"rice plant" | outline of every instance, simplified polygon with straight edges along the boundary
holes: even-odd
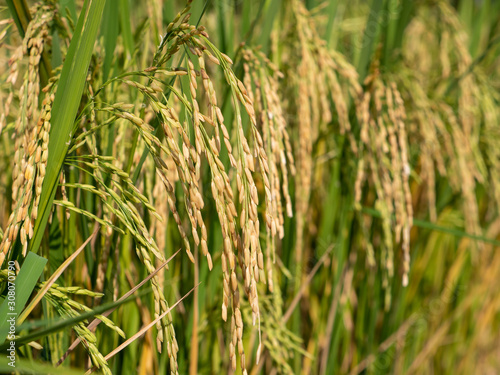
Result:
[[[494,374],[500,371],[500,290],[494,286],[499,273],[500,137],[500,4],[494,1],[400,0],[347,1],[289,0],[193,0],[132,2],[127,0],[8,0],[0,5],[1,84],[0,89],[0,170],[0,368],[2,373],[207,374],[217,373],[256,374]]]

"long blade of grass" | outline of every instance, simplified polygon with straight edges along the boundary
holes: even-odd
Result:
[[[471,56],[476,57],[478,52],[483,45],[485,38],[489,32],[489,27],[488,20],[490,9],[490,0],[484,0],[480,6],[479,17],[478,22],[474,22],[472,25],[471,35],[469,44],[470,48]]]
[[[86,0],[64,63],[52,110],[52,122],[48,147],[49,151],[46,173],[42,188],[39,210],[39,214],[34,227],[34,235],[30,245],[30,251],[37,252],[39,248],[51,210],[57,187],[61,168],[66,155],[72,134],[75,120],[86,80],[86,76],[102,16],[105,0]]]
[[[14,289],[15,305],[9,305],[10,299],[6,298],[0,307],[0,320],[1,324],[0,329],[0,343],[4,342],[7,336],[9,329],[7,318],[14,317],[20,313],[34,289],[39,278],[48,260],[30,252],[27,256],[14,282],[12,282]],[[9,281],[9,286],[12,284]]]
[[[414,1],[410,0],[404,0],[401,2],[397,30],[395,34],[393,45],[393,49],[400,49],[402,45],[403,37],[405,35],[404,32],[411,19],[411,15],[413,11],[414,5]]]
[[[269,51],[271,39],[270,37],[275,19],[279,12],[281,4],[281,0],[270,0],[266,5],[265,14],[260,37],[260,43],[262,47],[263,52],[267,53]]]
[[[384,53],[384,64],[387,65],[392,61],[391,58],[394,51],[394,43],[396,36],[399,18],[399,13],[402,9],[398,7],[398,0],[388,0],[386,4],[386,16],[387,18],[385,30]]]
[[[24,38],[27,27],[31,19],[26,1],[27,0],[7,0],[7,5],[22,38]]]
[[[104,38],[105,56],[103,64],[103,82],[107,81],[110,72],[116,46],[118,35],[119,24],[115,12],[119,5],[117,0],[108,0],[104,12],[103,21],[103,28],[102,33]]]
[[[362,46],[357,68],[361,81],[363,81],[367,73],[376,39],[379,33],[380,25],[379,21],[381,16],[384,2],[383,0],[373,0],[369,15],[362,40]]]
[[[131,28],[130,15],[130,9],[128,0],[119,0],[120,5],[119,3],[120,25],[122,34],[124,41],[125,48],[129,54],[128,57],[130,59],[134,52],[134,45]]]
[[[330,0],[327,8],[328,20],[327,25],[325,31],[324,38],[328,44],[329,48],[330,46],[331,48],[333,27],[336,17],[337,13],[338,1],[336,0]]]

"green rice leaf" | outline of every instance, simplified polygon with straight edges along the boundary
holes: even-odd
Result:
[[[4,342],[7,336],[9,329],[9,325],[7,319],[14,317],[17,319],[17,317],[24,307],[34,289],[39,278],[42,273],[47,260],[31,252],[27,256],[18,274],[12,284],[14,287],[15,305],[13,306],[9,305],[9,298],[5,299],[0,307],[0,342]],[[9,282],[7,287],[11,287],[11,282]]]

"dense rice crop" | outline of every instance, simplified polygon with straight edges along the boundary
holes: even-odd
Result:
[[[146,1],[112,0],[9,0],[0,3],[0,140],[0,371],[7,373],[205,374],[222,373],[265,374],[495,374],[500,372],[500,252],[500,2],[489,0],[373,0],[369,1],[271,0]]]

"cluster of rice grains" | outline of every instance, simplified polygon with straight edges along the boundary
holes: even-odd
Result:
[[[357,104],[357,114],[360,127],[360,141],[358,169],[355,185],[355,201],[359,208],[362,200],[363,186],[368,179],[375,186],[376,196],[375,207],[381,212],[383,235],[381,261],[387,268],[383,275],[383,286],[386,292],[385,299],[386,309],[390,306],[390,292],[389,281],[394,275],[394,252],[393,233],[394,231],[396,244],[402,243],[403,255],[403,271],[402,282],[405,287],[408,283],[408,277],[410,265],[410,231],[413,219],[413,212],[412,201],[409,183],[410,169],[408,158],[408,150],[407,137],[405,126],[406,114],[402,98],[394,82],[386,83],[382,78],[375,66],[372,72],[365,80],[365,91],[362,98]],[[372,245],[368,240],[368,263],[373,266],[375,262]]]
[[[289,218],[293,216],[292,201],[288,191],[288,172],[295,176],[295,168],[291,145],[280,97],[278,93],[280,89],[279,82],[283,75],[273,63],[260,51],[256,51],[245,47],[242,51],[244,62],[244,80],[245,86],[252,89],[249,93],[250,98],[254,102],[257,113],[257,118],[263,137],[266,152],[268,156],[269,178],[265,186],[267,206],[271,206],[274,217],[268,216],[267,247],[267,278],[269,290],[273,291],[272,263],[275,257],[275,237],[277,233],[280,239],[284,237],[284,210]],[[283,208],[283,199],[285,204]]]
[[[54,98],[54,81],[44,88],[45,96],[40,111],[38,100],[40,93],[40,70],[42,55],[46,44],[50,42],[49,30],[55,14],[54,8],[50,6],[35,6],[33,14],[33,20],[29,23],[22,45],[15,50],[9,62],[10,70],[7,82],[14,86],[20,72],[24,57],[28,57],[28,66],[18,93],[19,103],[19,110],[14,127],[15,150],[12,177],[13,182],[12,191],[12,212],[9,218],[4,238],[0,244],[0,266],[3,262],[19,234],[24,256],[27,253],[27,240],[33,236],[33,224],[38,212],[38,208],[48,155],[48,143],[52,103]],[[0,132],[6,123],[14,96],[14,88],[7,97],[2,118],[0,124]]]
[[[328,49],[317,33],[314,19],[300,1],[294,1],[288,9],[291,22],[284,35],[295,42],[289,43],[294,47],[289,51],[282,51],[287,67],[288,84],[292,87],[290,91],[295,97],[290,113],[297,112],[297,117],[291,121],[298,131],[297,137],[298,141],[295,146],[297,170],[296,182],[297,260],[300,261],[304,247],[304,228],[310,206],[311,180],[315,166],[312,146],[318,141],[318,136],[332,122],[338,123],[340,134],[345,135],[352,155],[357,159],[357,175],[354,190],[356,208],[360,210],[363,197],[363,187],[369,183],[375,186],[376,194],[376,207],[381,211],[383,219],[383,235],[381,261],[386,270],[384,278],[387,307],[390,301],[389,279],[394,275],[394,248],[400,243],[403,250],[403,284],[407,285],[410,260],[409,244],[413,213],[409,183],[410,172],[405,124],[406,118],[403,100],[395,84],[384,82],[376,68],[364,83],[364,89],[360,84],[356,69],[347,62],[343,56]],[[361,140],[356,141],[357,130],[352,129],[348,111],[351,96]],[[371,240],[367,238],[368,262],[372,265],[376,264]],[[359,215],[364,230],[371,225]]]
[[[425,182],[431,220],[435,221],[439,218],[436,206],[436,187],[438,176],[445,177],[454,191],[463,195],[463,208],[466,231],[477,235],[481,235],[480,214],[476,196],[477,185],[491,186],[489,194],[499,203],[499,177],[497,165],[499,160],[497,130],[499,111],[495,108],[494,101],[498,99],[498,94],[479,67],[475,65],[469,51],[469,43],[468,38],[455,12],[446,1],[439,1],[435,5],[421,8],[419,16],[408,26],[411,34],[425,42],[415,43],[421,48],[403,47],[405,62],[409,69],[405,68],[402,81],[403,91],[411,119],[417,126],[411,129],[411,135],[422,141],[416,143],[422,150],[420,154],[421,176]],[[431,55],[430,50],[440,50],[439,56]],[[479,150],[482,142],[486,146],[483,153]],[[434,28],[439,24],[439,31]],[[479,242],[472,246],[480,246]],[[474,124],[485,124],[480,126]]]
[[[244,77],[245,86],[252,89],[249,94],[255,105],[258,124],[262,131],[265,148],[268,156],[269,174],[269,188],[266,184],[266,205],[272,204],[272,210],[276,214],[275,221],[267,232],[266,249],[266,269],[268,286],[271,293],[261,300],[262,312],[265,317],[264,322],[264,344],[280,373],[289,374],[294,373],[287,362],[300,345],[300,339],[291,334],[283,323],[283,302],[280,288],[273,288],[274,281],[278,276],[273,274],[272,265],[275,259],[276,244],[275,233],[281,239],[284,235],[284,216],[293,217],[292,198],[289,194],[289,174],[294,176],[296,172],[291,143],[281,95],[281,87],[283,75],[278,69],[260,50],[242,46],[241,53],[243,59]]]
[[[278,73],[274,67],[272,77],[267,74],[269,62],[259,55],[259,59],[250,58],[247,50],[245,67],[248,79],[247,86],[253,81],[258,90],[249,90],[235,75],[231,69],[232,60],[219,51],[209,40],[205,28],[189,25],[189,4],[169,25],[155,55],[154,65],[141,72],[133,72],[148,79],[146,83],[124,78],[114,78],[102,87],[107,87],[111,81],[118,81],[142,93],[161,126],[165,141],[160,140],[144,114],[132,111],[134,105],[121,103],[100,107],[95,101],[96,111],[109,113],[113,118],[126,120],[134,125],[154,161],[154,169],[166,192],[168,207],[177,225],[188,257],[194,262],[190,237],[206,258],[210,270],[214,265],[207,244],[207,230],[202,212],[205,205],[200,185],[203,155],[207,160],[211,178],[211,189],[222,231],[223,243],[221,258],[223,277],[222,319],[227,320],[230,316],[231,334],[229,345],[231,365],[235,370],[238,353],[241,361],[241,367],[246,374],[243,341],[243,319],[240,304],[240,277],[243,281],[241,288],[249,300],[253,324],[261,325],[257,282],[265,281],[264,256],[260,243],[259,194],[265,195],[265,209],[262,213],[267,229],[267,257],[270,264],[276,237],[284,237],[282,197],[286,200],[286,214],[291,215],[291,200],[288,194],[287,169],[293,170],[293,160],[281,108],[275,92]],[[222,114],[213,82],[209,75],[215,65],[221,67],[228,86],[235,114],[230,126]],[[177,181],[183,189],[186,212],[191,226],[191,236],[187,235],[183,221],[176,205],[175,185]],[[177,373],[176,353],[178,348],[172,331],[167,341],[172,373]],[[222,147],[227,154],[230,169],[223,163],[221,156]],[[268,264],[267,272],[269,283],[272,289],[272,265]],[[189,92],[182,92],[182,80],[188,80]],[[153,196],[162,196],[156,184]],[[158,317],[162,310],[154,312]],[[259,133],[262,126],[264,137]]]
[[[325,131],[327,125],[331,123],[335,116],[338,118],[339,130],[341,134],[347,136],[354,151],[357,147],[351,132],[351,125],[349,121],[347,99],[350,93],[353,97],[359,97],[361,89],[357,81],[357,74],[354,68],[346,62],[342,55],[329,50],[324,42],[319,36],[316,30],[315,20],[309,13],[301,1],[293,1],[287,9],[288,14],[283,17],[287,21],[283,37],[290,41],[282,52],[285,65],[287,79],[284,86],[287,113],[297,113],[294,117],[289,119],[290,125],[297,129],[295,149],[296,153],[296,166],[297,170],[295,196],[295,213],[297,226],[296,257],[299,265],[303,257],[304,245],[304,231],[307,220],[312,184],[312,178],[315,167],[313,152],[313,146],[316,142],[321,131]],[[345,82],[346,89],[343,88],[341,82]],[[287,101],[288,96],[293,99]],[[331,101],[335,107],[330,106]]]
[[[82,313],[91,311],[93,310],[84,304],[80,303],[69,297],[72,294],[80,295],[94,298],[97,297],[102,297],[102,294],[78,287],[64,287],[53,284],[48,290],[44,297],[51,304],[61,317],[65,317],[69,319],[78,317]],[[88,321],[82,321],[73,326],[73,328],[81,340],[90,356],[92,363],[106,375],[111,375],[112,373],[105,358],[99,350],[97,346],[97,339],[95,333],[87,327]],[[124,339],[126,334],[108,318],[102,315],[96,315],[97,318],[108,327],[119,334]],[[54,340],[51,346],[52,350],[51,354],[54,360],[62,357],[65,349],[61,347],[62,340]],[[44,283],[40,283],[38,287],[43,288]]]

